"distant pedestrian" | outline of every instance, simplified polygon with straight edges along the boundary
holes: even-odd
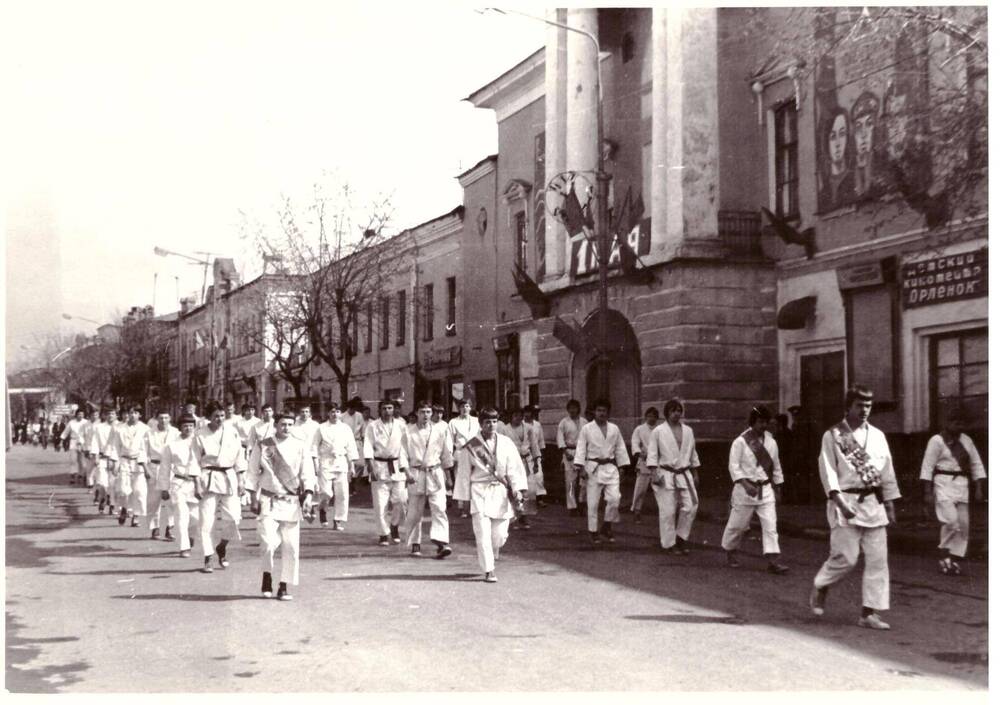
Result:
[[[886,631],[890,626],[879,617],[878,611],[889,609],[890,586],[886,526],[895,523],[894,500],[900,498],[889,447],[884,434],[867,422],[874,402],[871,389],[855,385],[848,389],[845,399],[846,417],[822,436],[822,452],[819,458],[820,478],[829,498],[827,516],[830,526],[830,555],[814,579],[809,605],[815,615],[823,615],[828,588],[841,580],[856,566],[860,553],[864,552],[864,573],[862,579],[862,612],[857,626]]]
[[[974,498],[977,503],[983,500],[983,484],[987,474],[978,452],[970,437],[963,433],[966,418],[961,410],[955,409],[949,413],[943,430],[929,440],[924,456],[919,478],[925,486],[925,502],[934,510],[941,525],[939,548],[940,556],[938,564],[941,572],[948,575],[960,575],[962,571],[960,561],[966,557],[969,538],[969,516],[970,488],[974,482],[975,491]]]
[[[644,415],[644,423],[637,426],[633,431],[631,439],[631,448],[635,463],[635,482],[630,510],[633,514],[635,523],[640,522],[645,497],[656,469],[655,465],[649,465],[646,458],[650,445],[650,437],[659,422],[659,411],[654,407],[648,407]]]
[[[611,525],[619,521],[620,484],[620,470],[628,467],[630,462],[626,446],[618,426],[608,420],[611,408],[610,402],[605,399],[598,399],[593,403],[594,420],[583,426],[578,439],[574,462],[575,466],[587,474],[588,530],[593,544],[600,544],[602,535],[610,544],[616,542]],[[604,518],[599,530],[598,517],[599,503],[602,496],[605,502]]]
[[[677,399],[670,399],[664,407],[664,415],[667,421],[654,429],[650,435],[646,462],[653,475],[652,485],[658,509],[660,546],[675,555],[689,555],[688,541],[698,507],[698,470],[700,462],[696,449],[693,430],[681,421],[684,411],[683,403]]]
[[[735,568],[741,566],[735,554],[755,512],[760,522],[764,557],[768,559],[767,572],[779,575],[786,574],[790,568],[779,562],[780,551],[778,538],[776,505],[780,502],[780,488],[783,478],[776,442],[766,428],[772,416],[766,407],[756,406],[751,409],[748,422],[749,427],[732,442],[729,457],[729,471],[734,484],[731,497],[731,511],[722,539],[722,547],[726,552],[728,566]]]
[[[62,451],[62,433],[66,425],[63,421],[61,416],[56,421],[52,423],[50,430],[50,437],[52,440],[52,446],[54,451],[58,452]]]

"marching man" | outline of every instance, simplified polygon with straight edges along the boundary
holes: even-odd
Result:
[[[659,513],[660,546],[675,555],[689,555],[688,541],[698,505],[698,479],[697,470],[700,466],[692,429],[681,421],[684,411],[683,404],[676,398],[665,403],[664,412],[667,422],[657,427],[651,433],[648,444],[647,465],[655,475],[652,482]]]
[[[226,569],[229,564],[226,555],[229,539],[240,540],[239,524],[241,517],[241,506],[240,497],[245,494],[244,475],[247,463],[238,434],[232,426],[223,423],[225,414],[223,407],[217,401],[210,401],[206,408],[208,424],[197,429],[194,436],[194,448],[201,472],[199,483],[199,519],[204,562],[201,572],[212,573],[211,558],[213,550],[212,532],[215,524],[217,508],[221,510],[223,520],[220,541],[213,547],[221,568]]]
[[[107,505],[109,515],[113,515],[114,505],[113,486],[115,453],[113,441],[113,433],[116,422],[116,415],[114,410],[107,410],[99,414],[104,420],[95,424],[91,439],[90,451],[95,463],[95,483],[100,493],[98,509],[100,514]]]
[[[260,423],[260,419],[256,415],[256,408],[251,404],[243,404],[240,417],[236,419],[235,424],[236,429],[240,437],[245,454],[249,457],[250,447],[250,437],[253,427]]]
[[[532,426],[524,420],[524,410],[515,408],[511,412],[511,420],[509,424],[505,424],[500,427],[499,432],[513,440],[524,465],[528,484],[527,493],[528,499],[536,499],[538,488],[536,477],[541,455]],[[516,524],[513,528],[530,528],[526,514],[519,513]]]
[[[394,419],[395,401],[385,400],[379,404],[379,417],[368,425],[365,432],[364,451],[365,462],[371,482],[372,502],[379,534],[378,545],[388,547],[390,534],[394,543],[400,543],[399,524],[405,519],[405,510],[408,500],[405,469],[408,464],[404,440],[406,425]]]
[[[159,477],[161,473],[162,457],[166,446],[178,438],[180,432],[170,424],[170,414],[162,410],[157,416],[157,426],[147,434],[147,447],[146,451],[149,463],[148,467],[150,475],[157,481],[155,487],[159,490],[163,490],[159,486]],[[162,491],[148,492],[148,501],[149,527],[151,531],[151,539],[155,540],[159,538],[160,516],[161,512],[166,513],[167,517],[167,525],[165,531],[165,540],[173,540],[171,529],[174,525],[176,512],[170,504],[169,494],[164,499]]]
[[[568,415],[559,421],[556,437],[557,446],[562,453],[562,459],[565,481],[566,506],[570,514],[579,514],[578,501],[583,501],[586,486],[582,486],[580,474],[574,463],[576,447],[579,433],[586,421],[580,417],[581,405],[577,400],[571,399],[566,406]]]
[[[525,470],[516,446],[509,438],[498,433],[499,415],[496,409],[486,408],[479,413],[480,432],[465,444],[464,452],[468,457],[470,472],[469,494],[465,494],[456,486],[456,500],[469,501],[479,565],[488,583],[496,583],[495,560],[507,538],[509,521],[515,515],[516,505],[523,503],[527,485]]]
[[[938,564],[941,572],[948,575],[961,575],[960,560],[966,556],[969,536],[969,504],[971,483],[975,483],[975,501],[983,502],[983,482],[987,475],[978,452],[970,437],[962,432],[965,421],[964,414],[958,409],[953,409],[948,415],[944,430],[930,439],[924,455],[920,476],[925,488],[925,502],[934,509],[941,526],[939,549],[942,554]]]
[[[593,404],[594,420],[584,425],[579,434],[574,460],[575,466],[586,473],[587,485],[588,527],[592,543],[600,544],[602,534],[610,544],[615,542],[611,524],[619,522],[620,482],[619,468],[627,468],[630,462],[626,446],[617,425],[608,421],[611,406],[609,400],[599,399]],[[604,521],[598,534],[598,506],[602,494],[605,501]]]
[[[281,547],[282,559],[280,579],[276,596],[278,600],[287,601],[293,598],[288,592],[289,585],[298,585],[300,529],[303,512],[310,512],[316,485],[314,458],[307,444],[291,432],[293,421],[292,415],[282,414],[276,418],[275,434],[264,440],[253,449],[247,474],[247,488],[252,494],[252,508],[258,516],[258,533],[260,538],[263,573],[261,587],[262,596],[269,599],[272,595],[272,579],[275,552]]]
[[[89,421],[81,430],[81,445],[86,459],[87,471],[87,487],[94,487],[94,501],[99,507],[99,513],[103,512],[103,505],[102,498],[106,496],[106,472],[99,461],[98,453],[95,449],[95,443],[94,439],[97,427],[101,422],[101,416],[99,410],[95,408],[91,411]],[[100,472],[104,472],[104,488],[98,482]]]
[[[262,417],[252,424],[248,433],[247,444],[248,455],[252,451],[255,446],[266,438],[274,434],[274,412],[273,407],[269,404],[264,404],[261,409]]]
[[[326,510],[332,499],[334,507],[333,530],[344,531],[348,517],[349,495],[349,482],[354,470],[354,464],[359,457],[356,441],[351,427],[342,421],[341,407],[335,401],[329,408],[329,420],[319,426],[315,438],[314,454],[318,459],[318,485],[320,522],[323,526],[327,525]]]
[[[766,407],[753,407],[749,415],[748,428],[732,442],[729,457],[729,471],[734,484],[731,497],[731,512],[722,537],[722,548],[726,551],[727,563],[732,569],[741,566],[735,555],[755,511],[760,522],[764,555],[768,560],[767,572],[779,575],[787,573],[789,568],[779,562],[780,551],[778,539],[776,505],[780,498],[780,489],[783,479],[776,440],[765,430],[772,416]]]
[[[412,555],[421,556],[422,519],[425,506],[430,504],[431,522],[430,540],[438,547],[435,558],[442,559],[453,553],[449,543],[449,525],[447,515],[446,470],[454,465],[448,428],[445,423],[432,423],[433,408],[430,402],[420,402],[416,409],[418,422],[407,427],[405,437],[405,448],[409,467],[405,470],[408,489],[408,503],[403,532],[411,546]]]
[[[194,445],[194,436],[196,421],[193,416],[183,415],[179,420],[179,434],[163,447],[157,478],[157,486],[161,499],[165,502],[169,501],[173,509],[175,525],[178,530],[179,554],[181,558],[189,558],[192,545],[189,528],[190,522],[197,517],[200,494],[198,487],[200,472],[197,454]]]
[[[534,488],[539,508],[547,505],[544,498],[548,494],[544,484],[543,453],[546,447],[544,436],[544,429],[539,419],[540,411],[538,405],[526,405],[524,409],[525,424],[530,426],[534,436],[539,455],[536,461],[536,471],[531,477],[534,481]]]
[[[480,432],[480,426],[477,418],[471,415],[471,403],[467,398],[459,402],[459,414],[448,422],[451,435],[456,463],[455,480],[453,496],[460,508],[460,518],[469,518],[467,500],[460,500],[459,497],[468,497],[471,466],[467,454],[462,452],[466,444]]]
[[[61,441],[70,440],[70,448],[74,453],[76,465],[76,473],[70,473],[69,485],[74,485],[77,481],[81,484],[86,483],[87,488],[91,488],[91,483],[87,482],[87,459],[83,439],[84,431],[89,423],[85,418],[85,411],[81,408],[77,408],[74,414],[74,418],[70,420],[55,443],[57,448]]]
[[[827,517],[831,528],[829,557],[815,577],[809,603],[814,614],[823,615],[828,588],[847,575],[856,565],[860,551],[865,555],[862,583],[862,613],[857,626],[886,631],[891,627],[878,616],[877,611],[889,609],[890,581],[887,554],[886,525],[895,523],[894,501],[900,497],[889,448],[884,434],[867,422],[873,403],[873,391],[862,386],[851,386],[845,397],[846,414],[843,421],[826,431],[822,439],[818,473],[828,498]]]
[[[648,463],[646,455],[650,447],[650,437],[659,422],[659,411],[654,407],[649,407],[644,414],[645,423],[638,425],[632,433],[631,442],[632,455],[636,458],[636,478],[631,505],[630,509],[637,524],[641,519],[642,507],[656,468],[653,464]]]
[[[119,524],[123,525],[128,517],[131,517],[130,527],[139,526],[138,517],[146,517],[149,473],[147,469],[147,438],[150,431],[149,427],[140,420],[141,407],[132,405],[127,412],[127,421],[117,426],[113,435],[113,441],[117,458],[117,475],[115,479],[115,493],[120,504]]]

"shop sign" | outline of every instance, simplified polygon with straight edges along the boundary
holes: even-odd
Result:
[[[988,272],[988,253],[985,247],[978,250],[950,255],[925,256],[903,263],[901,282],[903,308],[911,308],[960,300],[987,296]]]
[[[453,346],[448,348],[429,351],[424,357],[423,367],[426,371],[445,367],[453,367],[461,364],[461,346]]]
[[[883,269],[880,261],[871,263],[841,268],[837,270],[838,285],[840,290],[847,290],[871,286],[876,286],[884,283]]]

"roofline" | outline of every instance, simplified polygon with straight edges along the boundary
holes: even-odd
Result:
[[[493,154],[485,157],[470,168],[462,172],[455,177],[456,179],[460,180],[485,164],[491,161],[496,162],[498,158],[498,154]]]
[[[514,66],[474,91],[462,100],[472,103],[476,107],[488,107],[485,102],[497,94],[508,85],[528,74],[539,66],[544,66],[545,60],[545,46],[538,49]]]

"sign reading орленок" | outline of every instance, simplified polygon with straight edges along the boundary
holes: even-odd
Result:
[[[957,254],[925,257],[903,263],[901,280],[903,308],[911,308],[959,300],[987,296],[988,282],[988,254],[985,248]]]

